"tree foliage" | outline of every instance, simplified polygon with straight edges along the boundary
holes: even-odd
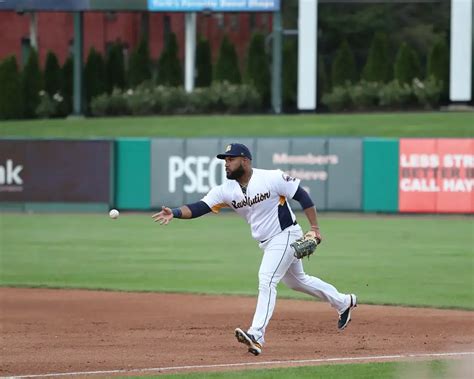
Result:
[[[236,52],[235,47],[232,43],[227,36],[224,36],[221,43],[219,53],[218,60],[216,66],[214,78],[215,80],[220,82],[227,81],[234,84],[241,84],[241,74],[240,74],[238,58]]]
[[[211,85],[212,79],[212,61],[211,50],[210,46],[209,41],[202,38],[199,38],[196,48],[196,87],[206,87]]]
[[[347,82],[354,83],[357,79],[357,75],[354,56],[350,47],[347,41],[348,40],[344,40],[341,45],[335,57],[332,65],[331,74],[331,80],[333,86],[343,85]]]
[[[17,63],[15,56],[12,55],[7,57],[0,62],[0,119],[4,119],[21,118],[23,115],[23,107],[21,85],[20,76]]]
[[[286,39],[283,48],[282,77],[282,99],[283,107],[286,111],[296,109],[297,95],[297,46],[296,39]]]
[[[73,86],[73,56],[69,55],[61,69],[62,77],[62,81],[61,92],[64,99],[63,104],[61,111],[62,115],[67,115],[71,113],[73,108],[72,109]]]
[[[158,63],[158,76],[157,80],[158,84],[173,86],[178,86],[183,84],[183,74],[182,70],[181,63],[178,57],[178,46],[176,36],[174,33],[169,33],[165,46],[160,56]]]
[[[38,59],[38,55],[35,49],[31,49],[28,59],[24,67],[21,77],[21,84],[24,108],[24,115],[29,118],[35,117],[35,112],[40,100],[40,96],[39,94],[43,86],[41,73]]]
[[[44,73],[44,88],[47,93],[51,96],[58,92],[60,92],[62,84],[62,78],[61,69],[56,55],[52,51],[48,51],[46,58]]]
[[[129,62],[129,68],[128,77],[130,86],[135,87],[145,81],[151,79],[151,63],[148,45],[148,39],[144,36],[143,36],[135,50],[131,54]]]
[[[369,82],[377,82],[388,83],[392,78],[393,72],[389,54],[388,40],[386,35],[380,32],[376,32],[372,41],[369,51],[367,60],[362,73],[362,79],[363,79]]]
[[[125,67],[123,51],[123,47],[121,43],[117,41],[111,45],[107,52],[106,60],[105,64],[107,77],[106,84],[107,91],[110,93],[114,88],[118,88],[123,89],[125,86]]]
[[[91,47],[88,56],[84,70],[85,97],[88,104],[92,98],[106,92],[106,73],[104,61],[102,55],[93,48],[95,47]]]
[[[420,62],[419,58],[414,49],[410,47],[407,43],[402,43],[399,49],[395,60],[394,69],[394,77],[402,84],[404,83],[411,84],[414,78],[422,79]]]
[[[428,57],[427,66],[427,78],[432,77],[443,83],[442,88],[441,97],[444,102],[448,99],[449,91],[449,50],[447,45],[444,39],[440,39],[433,47]]]
[[[246,82],[254,86],[262,98],[263,106],[266,107],[270,104],[270,85],[271,81],[270,72],[269,58],[265,50],[265,38],[263,34],[259,33],[254,33],[249,44],[246,71]]]

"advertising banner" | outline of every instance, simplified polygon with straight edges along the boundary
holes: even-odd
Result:
[[[238,142],[248,146],[253,155],[253,167],[265,169],[280,169],[290,176],[300,179],[302,185],[310,194],[318,209],[361,210],[362,143],[360,139],[290,138],[262,138],[258,139],[244,138],[221,138],[171,139],[153,139],[151,145],[151,207],[158,208],[164,205],[177,206],[198,201],[213,187],[222,183],[225,178],[224,161],[216,158],[217,154],[223,152],[227,143]],[[301,205],[292,201],[295,210],[299,210]]]
[[[216,12],[235,11],[247,12],[252,11],[276,11],[280,9],[280,0],[148,0],[148,9],[151,11],[178,11],[187,12],[212,11]]]
[[[109,203],[111,194],[111,161],[113,145],[111,141],[57,141],[0,140],[0,202],[86,202]]]
[[[474,213],[474,139],[400,139],[399,174],[399,212],[454,213]]]

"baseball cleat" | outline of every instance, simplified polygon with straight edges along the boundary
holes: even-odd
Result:
[[[248,352],[256,356],[262,353],[262,345],[256,341],[254,336],[245,332],[241,329],[236,327],[235,331],[235,335],[238,341],[239,342],[244,344],[248,346]]]
[[[342,314],[340,314],[338,322],[338,328],[339,330],[343,330],[348,324],[351,320],[351,310],[357,306],[357,299],[355,295],[353,294],[349,294],[351,300],[350,305]]]

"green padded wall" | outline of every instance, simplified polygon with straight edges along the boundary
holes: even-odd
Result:
[[[398,139],[365,138],[363,148],[364,153],[363,162],[363,210],[369,212],[398,212],[398,179],[399,167],[398,163],[399,157],[399,143]]]
[[[151,208],[150,195],[150,139],[121,138],[116,140],[116,148],[115,152],[116,160],[116,182],[115,205],[119,210],[128,209],[147,210]]]

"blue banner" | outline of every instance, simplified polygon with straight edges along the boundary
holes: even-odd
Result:
[[[184,12],[215,11],[220,12],[231,11],[278,11],[280,8],[280,0],[148,0],[148,9],[151,11],[175,11]]]

